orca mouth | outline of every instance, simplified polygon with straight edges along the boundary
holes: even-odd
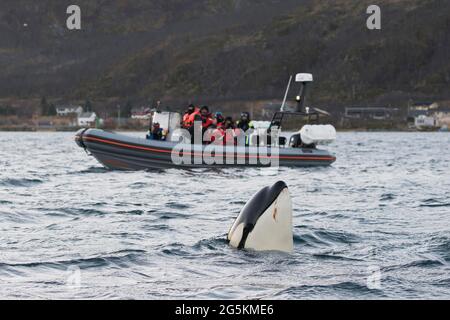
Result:
[[[239,245],[239,248],[243,249],[248,236],[255,226],[258,220],[267,210],[278,198],[283,191],[288,188],[285,182],[279,181],[270,187],[266,187],[262,189],[252,197],[252,199],[246,204],[235,223],[234,226],[237,226],[243,223],[244,227],[243,236]]]

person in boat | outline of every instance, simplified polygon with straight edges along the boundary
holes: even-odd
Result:
[[[239,121],[237,121],[236,125],[238,129],[240,129],[245,132],[246,132],[251,129],[254,129],[254,126],[252,120],[251,122],[250,114],[247,112],[243,112]]]
[[[242,114],[241,112],[241,117],[239,121],[237,121],[236,125],[237,129],[239,129],[242,131],[240,132],[246,134],[249,130],[253,130],[254,129],[254,125],[250,117],[250,114],[247,112],[243,112]],[[245,135],[245,144],[247,147],[250,143],[250,139],[248,135]],[[241,134],[242,138],[244,138],[243,134],[242,136]]]
[[[190,129],[193,127],[195,119],[196,116],[200,115],[200,109],[196,107],[192,104],[190,104],[183,117],[182,124],[182,128],[189,130]]]
[[[200,114],[198,118],[196,118],[196,122],[197,120],[197,119],[202,122],[202,125],[203,133],[207,130],[213,126],[214,122],[208,106],[203,106],[200,110]]]
[[[220,112],[216,112],[213,120],[214,120],[213,126],[214,124],[215,128],[220,128],[224,126],[225,120],[225,119],[222,113]]]
[[[150,129],[147,135],[147,139],[150,140],[157,140],[162,141],[166,140],[166,136],[164,130],[161,128],[159,123],[154,123]]]
[[[212,134],[212,130],[214,126],[214,120],[212,114],[211,114],[208,106],[203,106],[200,110],[200,114],[195,116],[195,122],[201,122],[202,130],[202,137],[204,137],[206,141],[203,141],[203,144],[209,144],[211,140],[210,139],[210,135]]]
[[[233,119],[230,117],[226,117],[224,121],[221,126],[217,127],[213,132],[211,139],[212,142],[216,144],[231,145],[236,145],[237,143],[237,138],[236,140],[237,135],[236,130]]]

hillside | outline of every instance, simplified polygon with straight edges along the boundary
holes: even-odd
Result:
[[[145,101],[161,99],[168,103],[182,103],[189,100],[258,100],[282,97],[289,74],[301,71],[314,73],[316,82],[311,99],[317,105],[342,105],[348,103],[398,103],[414,97],[440,99],[450,97],[450,7],[447,0],[381,0],[377,2],[382,8],[382,31],[369,31],[366,27],[366,8],[372,1],[341,0],[331,1],[293,0],[110,0],[77,0],[82,10],[82,31],[70,31],[65,28],[66,8],[72,2],[44,0],[38,1],[18,0],[1,2],[0,11],[0,98],[19,99],[34,99],[44,96],[57,99],[87,99],[95,100],[109,99]]]

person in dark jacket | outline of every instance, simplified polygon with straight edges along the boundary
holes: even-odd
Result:
[[[150,129],[147,135],[147,139],[150,140],[165,140],[165,137],[164,130],[161,128],[159,123],[154,123]]]
[[[251,134],[252,133],[247,131],[251,130],[255,128],[254,127],[253,123],[250,118],[250,114],[247,112],[243,112],[239,121],[237,121],[236,125],[237,129],[243,130],[240,132],[247,133]],[[239,140],[247,146],[249,146],[250,142],[250,138],[248,134],[246,134],[244,138],[244,136],[239,137],[239,139],[245,139],[245,141],[241,140]]]
[[[216,112],[213,121],[214,119],[214,124],[215,128],[220,128],[224,126],[225,119],[222,113],[220,112]]]
[[[211,114],[209,110],[209,107],[205,106],[201,108],[200,111],[199,119],[202,123],[203,132],[204,132],[211,127],[214,123],[214,121]]]
[[[253,123],[250,118],[250,114],[247,112],[243,112],[240,119],[236,124],[238,129],[240,129],[246,132],[250,129],[254,129],[254,127]]]

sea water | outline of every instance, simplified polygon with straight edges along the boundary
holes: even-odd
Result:
[[[337,142],[328,147],[337,157],[337,162],[330,167],[308,168],[197,170],[172,170],[152,172],[115,172],[104,169],[97,161],[75,145],[72,133],[1,133],[0,141],[0,298],[47,299],[179,299],[289,299],[450,298],[450,133],[339,133]],[[238,251],[229,247],[225,240],[228,229],[247,200],[261,188],[272,184],[283,179],[288,185],[293,198],[295,251],[291,253]]]

